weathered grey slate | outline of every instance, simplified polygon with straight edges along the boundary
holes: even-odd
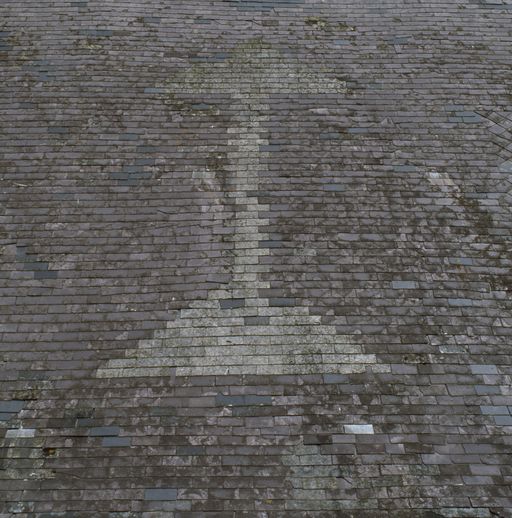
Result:
[[[512,180],[511,40],[512,12],[510,0],[456,0],[452,2],[309,0],[24,1],[0,4],[0,496],[0,516],[68,518],[319,517],[506,517],[512,512],[511,280]]]

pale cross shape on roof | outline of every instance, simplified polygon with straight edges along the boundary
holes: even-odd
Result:
[[[126,351],[125,359],[111,359],[96,372],[99,377],[222,375],[235,374],[261,374],[265,375],[363,372],[367,369],[380,372],[389,371],[389,365],[378,364],[374,354],[366,354],[361,345],[351,343],[350,337],[337,335],[335,325],[322,325],[320,316],[310,315],[308,307],[286,302],[286,306],[272,305],[270,300],[259,296],[258,290],[271,287],[269,282],[261,280],[262,274],[270,273],[270,266],[260,262],[260,257],[272,255],[270,249],[261,247],[260,243],[271,238],[262,228],[270,223],[259,214],[269,211],[269,206],[262,204],[252,193],[258,190],[260,173],[266,168],[260,159],[268,154],[260,148],[270,144],[261,134],[268,119],[269,106],[264,101],[273,93],[320,93],[341,94],[345,85],[336,79],[311,74],[304,65],[284,64],[281,55],[260,45],[255,49],[247,46],[227,63],[202,64],[180,74],[166,85],[169,94],[223,93],[231,95],[234,126],[228,129],[228,164],[225,169],[233,189],[218,195],[224,198],[232,198],[235,208],[235,217],[227,224],[233,228],[232,236],[234,258],[231,280],[226,288],[209,291],[207,300],[193,302],[190,308],[181,310],[177,319],[168,323],[167,329],[155,332],[152,339],[140,341],[137,348]],[[197,170],[194,176],[206,181],[213,180],[214,172]]]

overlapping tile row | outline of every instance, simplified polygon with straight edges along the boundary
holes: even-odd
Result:
[[[512,515],[511,250],[512,202],[512,11],[508,1],[460,0],[453,2],[265,0],[105,2],[105,1],[8,2],[0,7],[0,94],[1,262],[0,517],[230,517],[345,516],[504,517]]]

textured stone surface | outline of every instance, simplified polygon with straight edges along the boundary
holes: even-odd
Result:
[[[512,6],[509,0],[403,1],[266,0],[28,1],[0,5],[0,244],[2,255],[0,279],[0,516],[39,517],[384,517],[512,517],[511,249],[512,205]]]

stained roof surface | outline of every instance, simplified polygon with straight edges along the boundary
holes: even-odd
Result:
[[[512,3],[508,0],[148,0],[6,1],[0,7],[0,437],[0,517],[78,518],[307,517],[487,518],[512,516],[512,250]]]

